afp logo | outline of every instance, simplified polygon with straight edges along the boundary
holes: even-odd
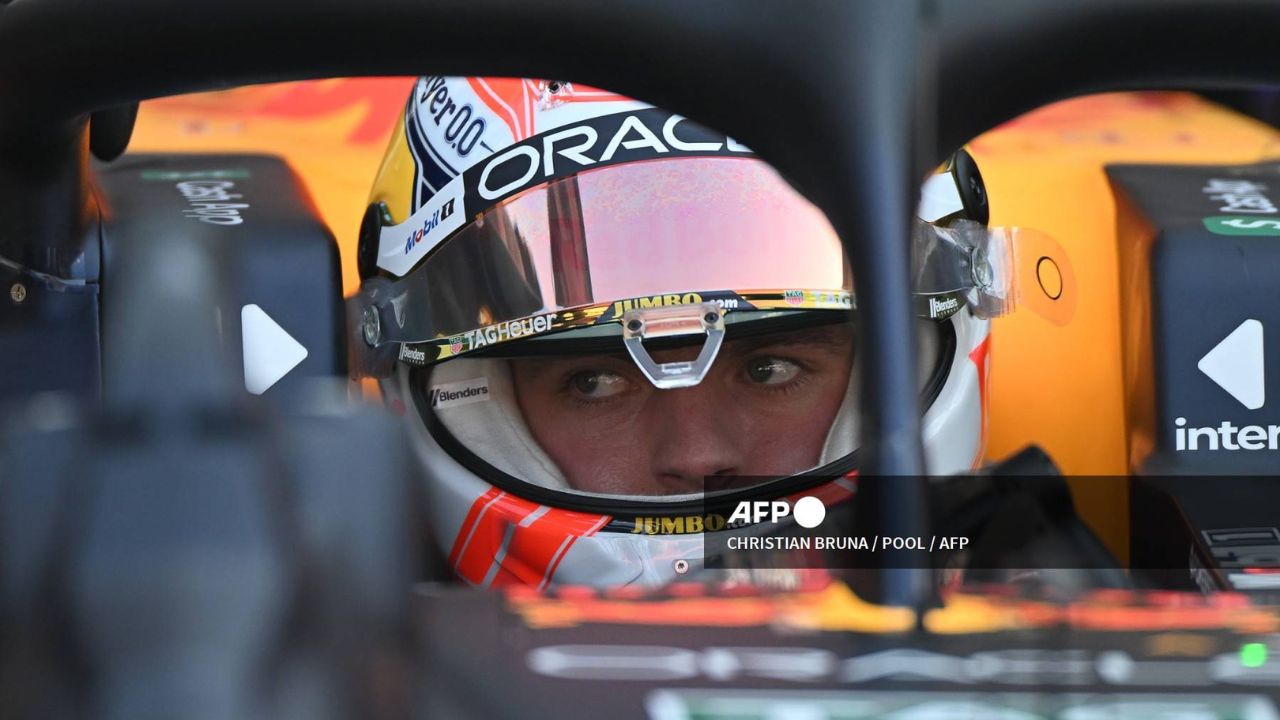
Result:
[[[767,520],[772,523],[779,523],[789,516],[793,517],[796,523],[802,527],[809,529],[815,528],[825,520],[826,508],[823,502],[816,497],[806,495],[795,502],[794,507],[784,500],[766,501],[741,501],[728,518],[728,523],[735,526],[761,523]]]

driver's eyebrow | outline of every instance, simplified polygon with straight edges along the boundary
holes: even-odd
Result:
[[[771,347],[812,346],[844,352],[853,348],[852,328],[843,326],[825,326],[788,332],[780,336],[771,335],[743,338],[726,343],[736,353],[748,353]]]
[[[530,356],[508,359],[508,365],[514,377],[518,370],[531,377],[537,377],[575,363],[588,364],[594,363],[607,364],[618,364],[623,367],[633,367],[630,357],[623,352],[615,353],[597,353],[579,356]]]

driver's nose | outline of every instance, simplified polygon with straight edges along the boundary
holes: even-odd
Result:
[[[651,467],[653,477],[664,490],[673,493],[703,492],[707,475],[739,475],[744,463],[746,449],[742,444],[741,434],[733,431],[734,419],[724,410],[732,405],[705,382],[692,388],[656,391],[650,405],[651,418],[649,424],[653,439]]]

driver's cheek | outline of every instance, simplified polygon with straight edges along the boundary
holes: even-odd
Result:
[[[743,383],[732,396],[733,428],[746,448],[737,474],[748,476],[782,476],[807,471],[818,465],[824,443],[839,408],[847,378],[837,378],[824,373],[814,376],[800,391],[787,393]]]

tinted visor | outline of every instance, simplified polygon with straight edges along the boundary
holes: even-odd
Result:
[[[750,158],[705,157],[637,162],[584,172],[531,189],[487,211],[446,240],[403,278],[394,282],[382,316],[383,342],[432,343],[440,348],[426,362],[443,359],[493,344],[567,328],[619,320],[627,309],[716,302],[723,309],[841,309],[850,307],[851,281],[839,239],[821,212],[797,193],[763,162]]]

